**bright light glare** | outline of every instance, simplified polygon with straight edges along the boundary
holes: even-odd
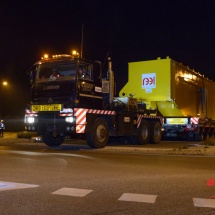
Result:
[[[7,86],[8,84],[7,80],[6,82],[5,80],[2,84],[4,85],[2,86]]]
[[[76,55],[77,53],[76,49],[75,51],[74,49],[72,52],[72,55]]]
[[[41,58],[42,59],[48,59],[49,57],[49,55],[48,54],[44,54]]]
[[[74,118],[72,117],[66,117],[65,120],[66,122],[73,123],[74,122]]]
[[[34,117],[28,117],[27,120],[28,123],[34,123],[35,119]]]
[[[79,56],[79,54],[76,50],[72,50],[72,55],[75,56]]]

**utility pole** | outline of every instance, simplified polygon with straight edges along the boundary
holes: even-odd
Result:
[[[83,55],[83,31],[84,25],[82,23],[82,30],[81,43],[81,59]]]

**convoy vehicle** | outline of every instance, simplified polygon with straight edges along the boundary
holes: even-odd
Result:
[[[27,106],[25,114],[25,127],[27,131],[36,131],[38,135],[41,135],[43,142],[49,146],[57,146],[63,143],[66,138],[74,138],[81,137],[86,138],[88,145],[93,148],[103,148],[111,139],[120,140],[125,140],[129,143],[134,144],[159,143],[162,135],[162,117],[156,115],[156,108],[147,109],[145,103],[141,101],[139,102],[131,95],[119,97],[115,97],[115,87],[114,74],[112,70],[112,63],[110,59],[108,61],[108,70],[105,75],[102,71],[102,64],[98,61],[93,62],[82,58],[77,54],[71,55],[62,54],[42,59],[34,64],[30,71],[31,82],[32,84],[30,104]],[[79,76],[79,69],[83,70],[83,74]]]
[[[207,78],[203,75],[176,61],[168,57],[164,59],[159,58],[155,60],[142,61],[136,62],[130,62],[128,67],[128,83],[123,87],[119,93],[119,96],[127,96],[132,93],[137,100],[145,103],[148,110],[149,109],[156,109],[156,115],[163,117],[163,126],[162,139],[171,138],[177,139],[194,140],[198,141],[206,139],[209,137],[214,137],[215,127],[215,83]]]

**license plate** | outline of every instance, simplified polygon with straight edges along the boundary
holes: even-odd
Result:
[[[41,111],[61,111],[62,109],[62,105],[60,104],[49,104],[45,105],[33,105],[31,106],[31,110],[36,112]]]

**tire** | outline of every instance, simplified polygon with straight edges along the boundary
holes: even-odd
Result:
[[[58,136],[55,137],[51,134],[53,133],[47,132],[46,132],[42,134],[42,139],[45,144],[51,147],[57,146],[61,145],[64,141],[65,137],[63,136],[58,135]]]
[[[147,144],[149,141],[149,136],[150,132],[149,127],[150,129],[149,124],[146,120],[142,120],[140,126],[137,131],[137,143],[141,145]]]
[[[107,122],[104,118],[101,117],[96,119],[92,127],[90,132],[86,134],[86,136],[87,144],[92,148],[104,148],[108,142],[109,138],[109,128]]]
[[[162,137],[162,133],[161,126],[160,122],[156,121],[152,121],[150,124],[150,134],[149,143],[154,144],[156,144],[160,142]]]

